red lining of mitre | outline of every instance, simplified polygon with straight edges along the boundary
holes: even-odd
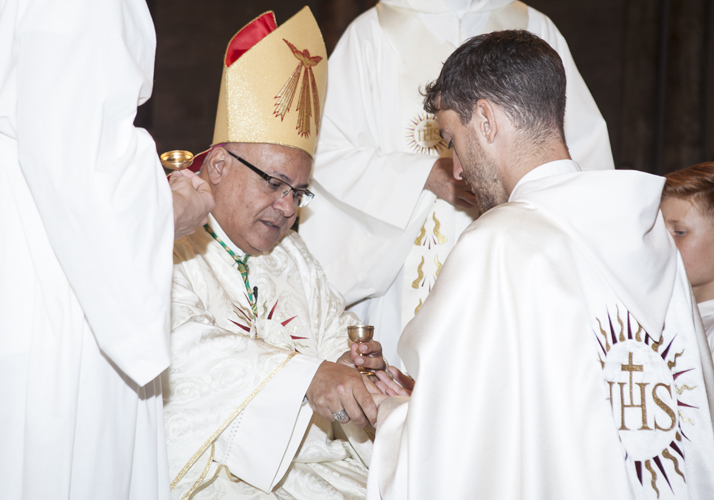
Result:
[[[258,17],[249,23],[236,33],[229,43],[225,55],[225,62],[226,68],[230,66],[256,44],[277,28],[275,17],[273,12],[269,11]]]

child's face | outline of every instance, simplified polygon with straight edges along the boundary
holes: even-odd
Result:
[[[672,235],[677,246],[682,256],[689,280],[696,293],[696,288],[714,283],[714,219],[703,215],[691,200],[671,197],[662,202],[661,207],[666,226]]]

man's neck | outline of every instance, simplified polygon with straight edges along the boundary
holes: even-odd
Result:
[[[714,300],[714,282],[710,282],[702,285],[697,286],[693,286],[693,292],[697,303],[706,302],[704,301]]]
[[[504,171],[503,180],[509,197],[521,178],[536,168],[544,164],[560,160],[570,160],[571,157],[565,144],[560,140],[552,140],[541,146],[534,146],[527,148],[515,148]]]
[[[216,234],[234,253],[240,257],[242,257],[247,254],[247,253],[231,240],[222,228],[218,222],[213,216],[212,214],[209,214],[208,219],[208,224],[211,228]]]

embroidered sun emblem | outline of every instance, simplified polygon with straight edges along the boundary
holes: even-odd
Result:
[[[278,304],[277,300],[269,312],[265,309],[262,317],[257,318],[250,316],[239,307],[233,307],[238,314],[247,324],[243,324],[229,319],[229,321],[255,338],[264,340],[268,343],[276,346],[295,350],[295,352],[299,352],[298,347],[305,349],[308,348],[306,344],[299,341],[310,340],[306,337],[293,335],[285,328],[298,316],[293,316],[282,321],[274,315]]]
[[[407,127],[406,134],[406,139],[408,147],[415,153],[430,154],[438,156],[441,151],[447,149],[447,144],[441,136],[439,130],[439,125],[435,115],[429,113],[421,112],[415,117]]]
[[[610,397],[610,401],[620,437],[627,452],[627,459],[633,462],[640,483],[644,486],[643,467],[649,475],[649,483],[659,497],[658,470],[673,493],[672,481],[677,480],[675,473],[685,480],[679,461],[684,462],[684,454],[677,442],[688,439],[683,429],[683,423],[694,425],[684,412],[689,408],[697,409],[683,401],[686,391],[692,391],[697,388],[685,384],[677,385],[677,379],[694,369],[677,368],[677,360],[685,351],[676,352],[675,342],[677,335],[672,336],[664,349],[659,351],[666,341],[667,332],[663,331],[658,341],[652,337],[627,313],[627,326],[623,325],[618,308],[616,318],[620,328],[617,334],[609,312],[604,329],[601,320],[597,318],[599,332],[594,332],[601,350],[599,358]],[[667,461],[671,463],[671,467],[666,467]]]

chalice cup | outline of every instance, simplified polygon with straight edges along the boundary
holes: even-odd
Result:
[[[160,160],[163,167],[167,170],[172,172],[175,171],[182,170],[189,167],[193,162],[194,156],[191,152],[183,150],[171,150],[160,155]]]
[[[374,332],[374,326],[368,325],[364,325],[360,326],[348,326],[347,329],[349,339],[355,343],[361,344],[372,340]],[[368,369],[362,366],[356,367],[360,373],[364,375],[375,375],[375,373]],[[362,353],[358,350],[359,355],[362,356]]]

